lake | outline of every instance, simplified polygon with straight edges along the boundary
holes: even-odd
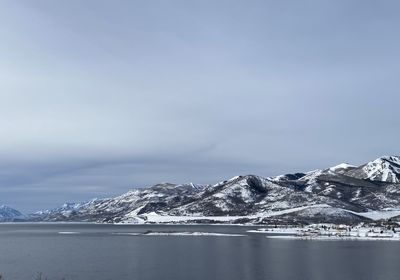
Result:
[[[86,224],[0,224],[0,272],[6,280],[18,280],[33,279],[40,271],[50,280],[63,279],[102,280],[163,279],[180,280],[213,279],[242,280],[246,279],[291,280],[349,279],[356,280],[396,280],[400,279],[400,267],[399,262],[400,242],[392,241],[328,241],[269,239],[263,234],[245,232],[255,227],[200,225],[189,226],[183,225],[108,225]],[[192,232],[203,232],[222,235],[136,235],[150,231],[164,234]]]

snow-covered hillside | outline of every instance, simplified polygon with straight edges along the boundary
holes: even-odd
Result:
[[[16,219],[21,219],[23,218],[23,214],[16,210],[10,207],[3,205],[1,205],[0,208],[0,221],[12,221]]]
[[[395,183],[400,183],[400,156],[385,156],[377,159],[359,167],[355,169],[348,171],[346,174],[354,177],[364,179],[368,179],[374,181],[379,181]]]
[[[135,189],[117,197],[74,204],[66,204],[59,208],[40,212],[30,215],[30,219],[36,221],[88,221],[118,223],[188,222],[271,223],[283,223],[332,222],[349,223],[374,220],[391,216],[387,211],[396,211],[392,216],[397,216],[400,208],[399,157],[383,157],[358,167],[347,164],[340,164],[330,168],[301,173],[289,174],[265,178],[253,175],[238,176],[214,185],[174,184],[164,183],[142,189]],[[367,213],[374,213],[373,217]]]

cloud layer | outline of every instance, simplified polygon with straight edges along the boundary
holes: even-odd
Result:
[[[400,69],[399,40],[399,5],[395,0],[377,3],[361,1],[284,1],[217,1],[186,2],[144,1],[8,1],[0,4],[0,109],[0,204],[7,204],[27,212],[55,206],[67,200],[82,200],[119,194],[134,186],[140,187],[163,181],[180,182],[212,183],[239,174],[254,173],[266,176],[325,167],[344,161],[359,164],[385,154],[399,154],[397,145],[400,134],[398,75]]]

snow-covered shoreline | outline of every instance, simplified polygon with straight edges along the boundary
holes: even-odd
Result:
[[[260,228],[256,230],[248,230],[247,233],[258,233],[265,234],[267,238],[276,239],[289,239],[312,240],[383,240],[400,241],[400,227],[385,227],[361,225],[352,227],[352,226],[328,224],[315,224],[304,227],[284,227],[264,228]]]
[[[369,237],[350,237],[342,236],[344,237],[332,236],[305,236],[283,235],[277,235],[275,236],[266,236],[266,238],[273,239],[281,239],[298,240],[302,240],[323,241],[400,241],[400,239],[398,238],[393,238],[373,237],[375,238]]]

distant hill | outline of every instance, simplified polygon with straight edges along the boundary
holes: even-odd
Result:
[[[16,220],[23,219],[25,218],[23,214],[17,210],[14,209],[10,207],[3,205],[1,205],[0,208],[0,222],[8,221],[12,221]]]

